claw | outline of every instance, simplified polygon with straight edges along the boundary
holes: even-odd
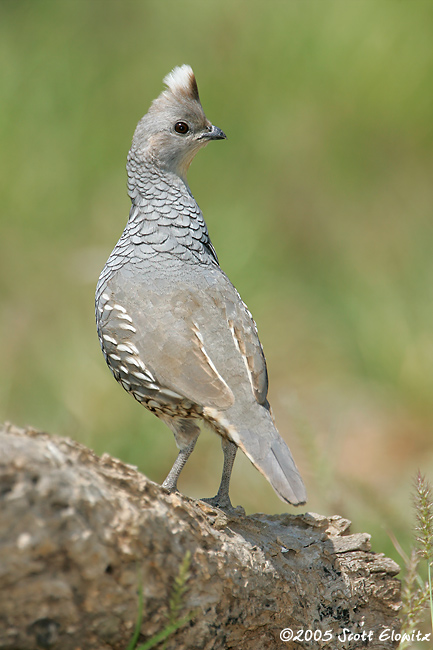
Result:
[[[231,511],[236,510],[231,503],[230,499],[228,495],[218,495],[218,493],[215,497],[209,498],[205,498],[199,499],[202,501],[214,507],[224,510]]]

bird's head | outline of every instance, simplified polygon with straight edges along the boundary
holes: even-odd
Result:
[[[190,164],[199,149],[205,146],[209,141],[227,138],[222,130],[212,125],[205,115],[199,97],[197,83],[192,68],[186,64],[173,69],[164,79],[166,88],[153,102],[147,113],[138,123],[134,136],[131,150],[138,159],[145,159],[152,162],[167,171],[172,172],[185,179]]]

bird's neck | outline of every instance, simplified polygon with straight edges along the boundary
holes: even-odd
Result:
[[[127,166],[128,184],[128,193],[133,204],[137,206],[160,199],[165,192],[168,192],[170,196],[176,197],[188,196],[194,200],[186,180],[172,171],[162,168],[152,159],[141,159],[136,156],[135,152],[131,150],[128,155]]]
[[[172,172],[162,169],[151,161],[139,160],[130,152],[127,165],[128,179],[128,191],[132,204],[128,222],[123,236],[131,238],[132,243],[144,251],[148,247],[164,239],[160,252],[172,256],[189,257],[184,253],[189,247],[192,258],[201,263],[217,263],[217,257],[210,240],[206,224],[200,209],[193,196],[185,179]]]

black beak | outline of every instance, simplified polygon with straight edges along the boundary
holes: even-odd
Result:
[[[213,125],[212,126],[208,128],[210,129],[204,133],[200,136],[200,139],[210,140],[214,140],[227,139],[227,137],[223,131],[219,128]]]

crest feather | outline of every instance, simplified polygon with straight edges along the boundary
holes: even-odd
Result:
[[[199,101],[200,101],[196,79],[192,68],[188,65],[185,64],[181,66],[177,66],[168,74],[164,77],[163,82],[172,94]]]

